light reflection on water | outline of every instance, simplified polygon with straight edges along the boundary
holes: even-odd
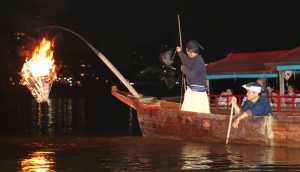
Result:
[[[26,134],[27,135],[42,135],[53,136],[55,135],[80,133],[85,134],[89,133],[110,132],[127,132],[129,131],[134,132],[134,128],[137,124],[132,125],[133,117],[130,108],[124,105],[115,98],[110,95],[99,95],[80,96],[52,96],[47,103],[38,104],[33,98],[11,97],[4,97],[0,98],[0,111],[2,115],[0,115],[0,135],[9,135],[13,134],[20,135]],[[128,123],[130,119],[131,123]],[[129,115],[131,116],[129,120]]]
[[[182,153],[181,158],[183,162],[182,168],[180,168],[185,170],[194,169],[209,169],[210,167],[210,166],[206,164],[212,163],[212,161],[208,159],[206,155],[209,153],[208,147],[198,144],[184,144],[182,148]]]
[[[23,138],[13,139],[12,143],[10,139],[2,139],[1,145],[0,166],[1,171],[10,171],[17,168],[17,171],[208,171],[212,170],[217,171],[300,171],[300,161],[298,158],[300,154],[300,150],[295,148],[288,148],[280,147],[274,148],[261,146],[247,145],[225,145],[225,143],[211,143],[203,142],[156,139],[143,138],[138,136],[112,136],[80,137],[69,136],[67,137],[50,137],[37,139],[35,138]]]
[[[31,125],[25,126],[28,128],[27,132],[31,134],[39,134],[39,135],[43,134],[51,136],[55,134],[56,130],[63,133],[72,133],[73,129],[72,127],[73,119],[73,113],[78,111],[75,111],[77,107],[81,108],[84,103],[77,103],[73,104],[73,99],[69,97],[63,98],[50,98],[48,102],[40,104],[32,101],[32,108],[31,106],[32,113],[28,114],[24,113],[22,114],[16,114],[19,116],[24,115],[32,118]],[[85,112],[81,111],[80,113],[76,113],[77,116],[80,116]],[[77,98],[76,101],[80,102],[81,98]],[[85,121],[80,121],[83,122]]]
[[[102,96],[78,97],[64,96],[66,97],[52,97],[47,104],[38,104],[32,99],[19,99],[9,98],[1,101],[0,129],[0,171],[212,171],[296,171],[300,171],[300,148],[268,147],[253,145],[245,145],[216,143],[142,138],[137,127],[137,121],[135,112],[114,98]]]

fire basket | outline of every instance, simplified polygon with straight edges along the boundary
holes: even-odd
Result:
[[[57,76],[56,74],[54,61],[53,56],[53,52],[51,49],[54,45],[49,41],[44,38],[41,42],[35,49],[31,58],[24,63],[22,70],[20,74],[22,77],[21,84],[26,85],[29,90],[35,99],[40,103],[48,101],[49,94],[52,86],[53,81],[55,80]]]

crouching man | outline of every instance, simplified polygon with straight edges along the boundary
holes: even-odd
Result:
[[[232,97],[231,102],[236,114],[238,115],[233,122],[232,125],[234,128],[238,128],[238,125],[240,121],[248,116],[267,116],[272,115],[272,108],[271,108],[269,99],[267,97],[260,95],[261,91],[261,87],[258,83],[254,82],[249,83],[241,86],[243,87],[247,90],[246,97],[247,95],[247,100],[243,103],[242,107],[237,106],[237,101],[236,97]]]

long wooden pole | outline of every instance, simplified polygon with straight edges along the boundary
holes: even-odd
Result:
[[[140,98],[140,96],[136,91],[122,75],[110,62],[103,54],[94,47],[87,41],[85,39],[75,32],[71,30],[64,27],[58,26],[45,26],[40,28],[51,28],[51,27],[55,28],[59,28],[67,31],[74,34],[75,35],[85,42],[93,51],[111,70],[120,80],[127,88],[135,97]]]
[[[181,29],[180,19],[180,15],[179,14],[177,15],[178,19],[178,23],[179,35],[180,43],[180,47],[182,47],[182,42]]]
[[[90,44],[87,45],[95,52],[95,53],[112,71],[120,80],[127,88],[133,95],[134,96],[138,98],[140,98],[140,96],[136,91],[122,75],[110,62],[101,52],[96,49]]]
[[[233,114],[233,104],[231,107],[231,110],[229,122],[227,135],[226,144],[228,144],[228,142],[230,134],[232,122]]]
[[[182,49],[182,39],[181,28],[180,19],[180,15],[179,14],[177,15],[178,21],[178,26],[179,34],[180,46]],[[181,91],[184,90],[185,92],[186,87],[184,74],[182,74],[182,80]],[[181,95],[181,99],[180,102],[182,102],[182,99],[183,95]],[[183,65],[183,62],[181,58],[180,58],[182,63]],[[183,94],[182,92],[181,94]]]
[[[182,39],[181,28],[180,19],[180,15],[179,14],[177,15],[178,21],[178,25],[179,33],[180,45],[181,49],[183,45],[182,44]],[[184,92],[186,88],[185,78],[183,74],[182,75],[182,84],[184,88]],[[182,64],[183,64],[182,58],[181,60]]]

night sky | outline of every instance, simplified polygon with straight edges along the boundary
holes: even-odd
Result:
[[[23,31],[37,38],[39,34],[35,28],[52,25],[62,26],[74,31],[83,37],[99,50],[119,69],[130,69],[131,54],[135,46],[152,45],[162,46],[167,43],[170,48],[179,45],[179,36],[177,15],[180,14],[182,42],[184,46],[189,39],[197,39],[205,49],[202,53],[207,63],[223,58],[229,53],[279,50],[290,49],[300,46],[299,1],[279,0],[266,1],[258,0],[156,0],[112,0],[108,1],[86,0],[29,0],[25,1],[15,0],[6,0],[6,6],[2,0],[0,13],[1,17],[1,29],[0,36],[4,37],[16,31]],[[64,49],[65,53],[81,53],[89,50],[82,41],[66,32],[53,29],[51,35],[60,34],[57,45]]]

